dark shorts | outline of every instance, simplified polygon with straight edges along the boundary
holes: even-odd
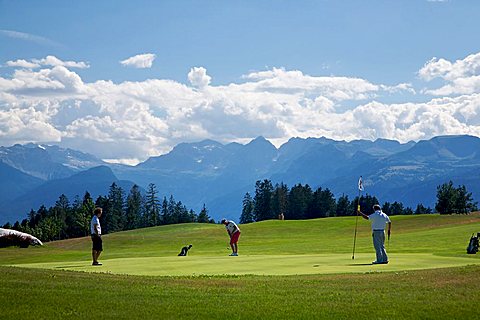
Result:
[[[91,235],[92,241],[92,250],[99,251],[103,251],[103,245],[101,236],[94,234]]]

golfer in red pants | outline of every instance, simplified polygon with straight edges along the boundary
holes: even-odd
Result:
[[[227,231],[230,237],[230,245],[232,249],[232,254],[229,255],[231,256],[238,256],[238,241],[241,233],[239,228],[236,224],[235,222],[229,220],[223,219],[222,219],[221,223],[225,225]]]

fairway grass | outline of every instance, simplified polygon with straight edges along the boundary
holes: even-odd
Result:
[[[267,275],[271,276],[280,275],[325,274],[381,272],[456,267],[474,264],[480,264],[480,260],[475,257],[459,257],[441,256],[432,254],[416,253],[407,254],[403,253],[391,254],[391,262],[387,265],[372,265],[372,255],[363,253],[357,255],[354,261],[346,254],[294,255],[258,255],[231,257],[227,256],[198,256],[176,257],[149,257],[123,258],[102,260],[103,266],[92,266],[90,261],[71,261],[15,265],[20,267],[106,273],[113,274],[124,274],[148,276],[174,276],[225,275]]]

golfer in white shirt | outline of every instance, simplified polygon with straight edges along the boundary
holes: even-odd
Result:
[[[387,215],[382,211],[380,206],[377,204],[373,206],[374,213],[367,215],[363,213],[359,210],[358,213],[362,215],[363,218],[371,221],[373,243],[376,253],[376,261],[373,262],[373,264],[386,264],[389,262],[386,250],[385,249],[385,233],[384,231],[387,224],[388,224],[388,238],[390,238],[391,228],[391,221]]]

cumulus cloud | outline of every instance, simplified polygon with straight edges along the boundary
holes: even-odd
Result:
[[[445,59],[441,58],[440,59],[435,57],[428,61],[424,66],[419,72],[419,76],[423,79],[429,81],[433,79],[439,77],[451,81],[459,78],[463,78],[480,74],[480,53],[476,53],[468,56],[462,60],[458,60],[453,63]]]
[[[192,86],[197,88],[202,89],[206,87],[210,84],[211,78],[211,77],[207,75],[206,70],[205,68],[201,67],[193,67],[188,74],[188,79],[189,81]]]
[[[36,63],[31,62],[21,59],[14,61],[7,61],[6,65],[10,67],[17,67],[31,69],[40,67],[40,65]]]
[[[449,80],[448,85],[435,89],[440,97],[418,102],[418,98],[413,98],[417,91],[411,83],[392,85],[376,84],[360,78],[307,75],[300,71],[280,68],[248,73],[240,82],[217,86],[211,84],[211,78],[204,67],[193,67],[188,74],[188,84],[162,79],[116,83],[103,80],[87,83],[66,64],[52,64],[57,60],[48,57],[35,61],[42,61],[42,69],[26,68],[19,61],[11,77],[0,79],[0,144],[7,145],[17,142],[58,142],[62,145],[86,151],[110,161],[127,162],[131,159],[144,160],[150,156],[163,154],[179,143],[210,138],[226,143],[234,141],[244,142],[261,135],[280,144],[292,137],[327,137],[339,140],[388,138],[403,141],[423,139],[442,134],[470,134],[480,136],[480,90],[474,84],[475,72],[473,63],[456,73],[463,76]],[[431,69],[426,74],[447,76],[454,68],[455,62],[449,67],[433,67],[437,62],[431,61],[424,65]],[[406,101],[399,103],[382,103],[382,98],[400,92]],[[461,85],[465,93],[458,95]],[[466,78],[466,83],[459,83]],[[455,92],[458,96],[450,97]]]
[[[151,68],[154,60],[155,60],[156,56],[157,55],[153,54],[147,53],[149,54],[140,54],[121,61],[120,62],[122,65],[130,67],[139,68]]]
[[[418,74],[421,79],[428,81],[438,78],[442,79],[445,83],[442,87],[435,89],[428,89],[424,90],[424,93],[438,96],[446,95],[469,94],[479,92],[480,88],[480,53],[476,53],[468,56],[466,58],[452,62],[442,58],[433,58],[429,61],[419,70]]]
[[[62,66],[70,68],[82,68],[80,69],[88,68],[90,67],[88,63],[83,62],[67,61],[63,61],[54,56],[47,56],[46,58],[38,60],[36,59],[32,59],[32,62],[45,66]]]
[[[79,68],[84,69],[90,67],[88,63],[80,61],[81,62],[71,61],[63,61],[54,56],[48,56],[42,59],[32,59],[29,61],[21,59],[14,61],[7,61],[6,65],[10,67],[17,67],[31,69],[39,68],[43,66],[49,66],[53,67],[58,66],[63,66],[69,68]]]
[[[77,95],[83,95],[87,94],[88,88],[83,82],[79,75],[62,66],[56,66],[50,69],[47,68],[36,71],[25,69],[16,69],[11,79],[0,78],[0,91],[6,94],[41,98],[48,99],[68,95],[69,97]]]

